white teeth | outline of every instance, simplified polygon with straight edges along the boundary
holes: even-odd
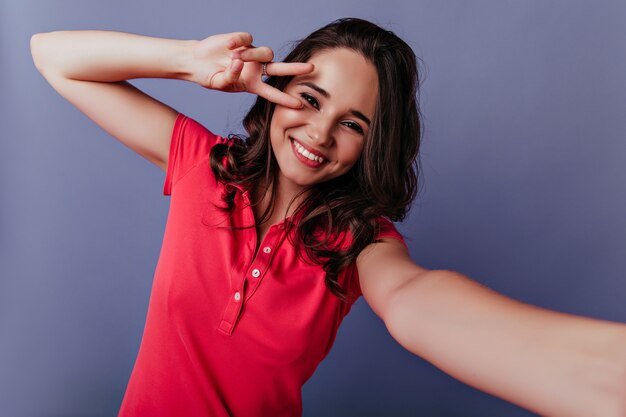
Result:
[[[324,162],[324,158],[315,155],[306,150],[305,148],[298,143],[294,141],[294,143],[298,152],[307,158],[313,161],[319,162],[320,163]]]

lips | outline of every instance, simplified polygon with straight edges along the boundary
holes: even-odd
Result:
[[[293,151],[296,157],[304,164],[309,167],[313,168],[317,168],[326,163],[328,159],[325,155],[320,152],[315,150],[292,137],[289,137],[291,141]]]

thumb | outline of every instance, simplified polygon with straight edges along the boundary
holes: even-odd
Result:
[[[244,62],[240,59],[233,59],[224,73],[223,79],[226,84],[235,84],[238,80],[244,65]]]
[[[241,73],[243,66],[243,62],[240,60],[232,60],[228,66],[225,70],[214,73],[211,77],[208,83],[208,87],[212,89],[223,90],[228,90],[238,79]]]

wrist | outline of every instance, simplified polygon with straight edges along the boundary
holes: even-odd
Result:
[[[194,49],[199,41],[195,40],[183,40],[178,42],[180,42],[176,57],[173,61],[172,75],[171,78],[174,78],[187,81],[193,81],[193,64],[195,60],[194,55]]]

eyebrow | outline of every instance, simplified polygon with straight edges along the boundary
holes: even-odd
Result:
[[[297,84],[299,85],[303,85],[308,87],[316,91],[324,97],[330,100],[330,95],[328,92],[317,85],[311,82],[304,81]],[[370,119],[361,112],[354,109],[350,109],[349,112],[356,117],[364,121],[368,126],[372,125]]]

